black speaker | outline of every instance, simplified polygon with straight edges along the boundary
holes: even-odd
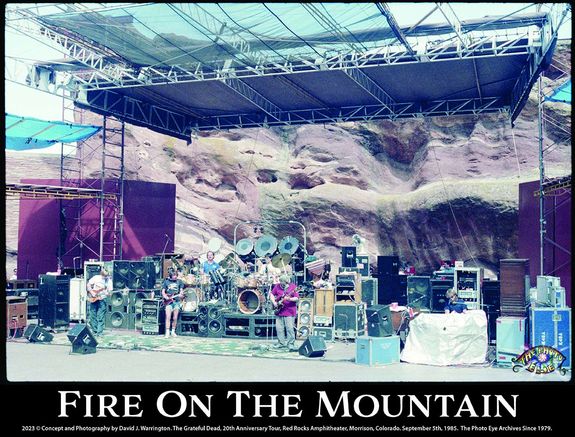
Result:
[[[307,337],[307,338],[299,349],[299,354],[308,357],[322,357],[327,350],[326,344],[324,338],[320,336],[311,335]]]
[[[130,265],[129,284],[128,288],[133,289],[148,289],[154,287],[156,279],[156,269],[153,262],[149,261],[131,261]]]
[[[84,324],[78,324],[68,331],[67,336],[72,345],[72,353],[88,354],[96,352],[96,347],[98,343],[88,326]]]
[[[49,342],[53,340],[53,335],[41,327],[37,324],[31,324],[27,326],[27,327],[24,333],[25,338],[26,338],[31,342]]]
[[[55,276],[57,275],[39,275],[38,300],[38,314],[40,325],[53,329],[62,328],[67,328],[69,324],[69,304],[70,282],[70,277],[65,275]]]
[[[453,279],[431,279],[431,308],[432,312],[443,313],[447,301],[446,294],[447,290],[453,286]]]
[[[394,334],[393,323],[392,324],[391,311],[389,305],[374,305],[366,309],[366,315],[368,327],[368,336],[375,337],[386,337]]]
[[[426,276],[407,276],[407,306],[417,309],[430,309],[431,287],[430,277]]]
[[[387,275],[399,275],[399,256],[378,256],[378,263],[377,261],[378,269],[378,275],[379,277]]]
[[[112,273],[111,271],[113,286],[113,290],[121,290],[126,288],[130,288],[130,261],[113,261],[112,264]]]
[[[392,275],[388,275],[378,276],[378,304],[390,304],[396,301],[399,305],[403,306],[407,305],[407,275],[401,275],[396,274]]]
[[[344,267],[356,267],[357,265],[356,254],[356,247],[354,246],[345,246],[341,248],[342,261],[341,266]]]

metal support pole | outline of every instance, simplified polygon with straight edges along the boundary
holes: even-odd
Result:
[[[119,209],[119,232],[118,251],[119,259],[123,259],[123,217],[124,219],[123,210],[123,201],[124,187],[125,167],[124,163],[125,153],[125,124],[122,120],[121,127],[121,159],[120,163],[119,190],[117,200],[119,203],[118,207]]]
[[[102,142],[103,140],[102,148],[101,171],[101,175],[100,179],[101,181],[100,187],[101,191],[100,196],[100,216],[99,231],[100,235],[99,244],[99,261],[103,261],[104,239],[104,216],[105,202],[104,195],[105,173],[106,140],[107,121],[107,117],[105,115],[103,119]]]
[[[543,144],[543,127],[542,123],[543,117],[543,103],[542,80],[542,76],[539,74],[538,83],[538,134],[539,156],[539,202],[540,242],[540,255],[539,253],[540,261],[540,275],[544,275],[544,245],[546,229],[545,227],[546,223],[545,218],[545,207],[543,185],[545,176],[544,167]]]

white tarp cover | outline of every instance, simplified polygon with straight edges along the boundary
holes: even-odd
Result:
[[[404,348],[401,354],[401,361],[418,364],[439,365],[443,366],[448,365],[485,363],[488,345],[487,320],[485,312],[481,310],[471,310],[464,313],[436,314],[420,313],[409,325],[409,331]]]

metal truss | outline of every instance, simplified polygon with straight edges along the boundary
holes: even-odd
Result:
[[[81,188],[57,186],[40,185],[34,184],[6,184],[6,197],[18,197],[21,199],[63,199],[67,200],[82,199],[99,199],[102,195],[101,190],[85,188]],[[104,198],[115,201],[116,195],[111,193],[106,193]]]
[[[197,123],[196,119],[168,109],[132,98],[110,90],[95,92],[88,92],[75,102],[80,106],[104,115],[112,115],[128,122],[141,126],[150,127],[165,134],[189,141],[191,136],[192,126]]]
[[[531,34],[527,29],[517,29],[516,35],[478,35],[465,47],[455,47],[452,41],[447,41],[428,48],[424,52],[413,54],[411,50],[401,46],[386,46],[376,51],[367,51],[362,53],[338,54],[330,57],[313,59],[295,57],[284,62],[259,63],[254,66],[248,65],[237,65],[233,67],[231,62],[218,66],[208,68],[199,62],[185,65],[174,65],[167,67],[143,67],[135,69],[122,60],[118,61],[117,55],[110,57],[90,47],[82,38],[45,25],[42,32],[64,46],[72,59],[87,67],[87,71],[80,69],[72,73],[79,86],[86,90],[123,88],[141,86],[148,86],[201,81],[232,79],[324,71],[347,70],[353,68],[360,68],[378,67],[400,63],[432,62],[466,58],[529,54],[533,53],[533,42],[529,38]]]
[[[267,99],[243,81],[238,79],[224,79],[223,82],[225,84],[230,88],[235,91],[251,103],[258,107],[262,111],[269,116],[278,121],[280,120],[280,114],[283,110]]]
[[[476,115],[484,113],[504,112],[508,110],[501,98],[497,97],[481,99],[434,100],[425,104],[405,103],[394,104],[391,111],[389,106],[383,104],[354,106],[339,108],[306,109],[274,112],[274,117],[269,117],[264,113],[252,113],[204,117],[200,119],[188,118],[188,124],[184,125],[177,131],[166,132],[173,136],[189,141],[191,132],[195,131],[255,127],[263,127],[312,123],[336,123],[346,121],[366,121],[380,119],[391,119],[415,117],[426,117],[446,115],[458,115],[469,114]],[[96,95],[93,99],[88,99],[87,107],[94,111],[115,116],[131,123],[157,130],[163,130],[162,126],[154,124],[155,118],[148,117],[149,113],[156,111],[160,112],[164,108],[156,108],[149,104],[120,94],[109,90],[87,93]]]
[[[361,70],[356,68],[352,68],[343,70],[349,77],[383,105],[389,109],[389,111],[393,112],[393,107],[396,103],[386,92],[365,73]]]
[[[529,93],[537,78],[541,70],[543,64],[551,60],[546,58],[549,51],[553,46],[557,39],[557,33],[567,14],[570,10],[570,4],[553,4],[552,9],[544,26],[540,29],[537,47],[531,53],[514,86],[511,95],[511,106],[510,117],[512,122],[515,120],[528,97]]]
[[[543,191],[543,195],[547,195],[561,189],[566,189],[571,187],[571,175],[568,176],[556,178],[550,180],[542,184]],[[538,197],[542,191],[537,190],[533,192],[534,197]]]

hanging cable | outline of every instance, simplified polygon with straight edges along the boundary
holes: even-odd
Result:
[[[450,200],[448,194],[444,179],[443,178],[435,151],[435,146],[431,147],[433,152],[438,170],[442,183],[445,193],[446,198],[455,224],[461,239],[468,253],[476,266],[479,266],[473,255],[464,238],[461,230],[458,223]]]

